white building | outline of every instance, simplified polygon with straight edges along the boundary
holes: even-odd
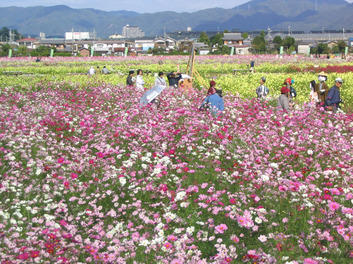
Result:
[[[148,51],[149,49],[153,49],[154,47],[154,40],[135,40],[135,49],[138,50]]]
[[[127,25],[123,27],[122,34],[125,38],[140,38],[145,36],[145,32],[144,32],[137,26],[130,26],[128,23]]]
[[[77,40],[85,40],[90,39],[90,35],[89,32],[65,32],[65,39],[66,41]]]

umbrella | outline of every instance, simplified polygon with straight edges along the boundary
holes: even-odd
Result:
[[[167,87],[162,85],[158,85],[156,86],[155,86],[149,90],[145,92],[145,93],[140,100],[140,104],[142,104],[144,106],[151,102],[154,99]]]

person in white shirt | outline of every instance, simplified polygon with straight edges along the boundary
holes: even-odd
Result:
[[[140,68],[139,70],[137,70],[136,84],[136,88],[140,91],[144,91],[144,87],[143,72]]]
[[[166,81],[164,77],[164,73],[163,72],[159,72],[158,76],[155,80],[155,84],[153,85],[158,86],[156,85],[166,86]]]
[[[260,86],[257,87],[256,92],[258,98],[262,98],[266,97],[269,93],[269,89],[265,86],[266,78],[264,77],[263,76],[260,80]]]
[[[88,72],[89,76],[90,74],[91,76],[95,74],[95,70],[93,66],[91,66]]]

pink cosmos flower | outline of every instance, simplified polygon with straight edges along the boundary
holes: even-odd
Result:
[[[228,229],[227,225],[223,224],[219,224],[221,225],[215,226],[215,231],[216,235],[218,233],[223,234],[224,232],[224,231],[228,230]]]
[[[59,161],[57,162],[61,164],[64,163],[65,159],[63,157],[60,157],[60,159],[59,157],[57,161]]]
[[[65,180],[64,185],[67,190],[70,186],[70,183],[67,181],[66,182]]]
[[[104,157],[104,153],[100,152],[98,152],[97,155],[99,158],[103,158]]]
[[[305,260],[304,258],[304,264],[318,264],[319,262],[310,258],[306,258]]]
[[[184,262],[182,260],[178,259],[174,259],[169,263],[172,264],[184,264]]]
[[[235,235],[232,235],[230,238],[233,242],[237,244],[238,243],[240,239]]]
[[[330,210],[333,211],[334,211],[340,208],[340,205],[336,202],[330,202],[328,205]]]
[[[170,249],[172,246],[172,244],[168,242],[164,243],[164,246],[166,249]]]

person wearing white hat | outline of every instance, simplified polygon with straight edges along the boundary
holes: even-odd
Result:
[[[340,108],[339,104],[343,102],[342,101],[340,97],[340,92],[339,90],[343,83],[343,80],[339,77],[335,79],[335,85],[332,87],[330,89],[328,93],[327,98],[325,102],[325,105],[327,110],[331,110],[335,113],[336,113],[338,108]]]
[[[315,86],[315,91],[318,95],[319,102],[318,104],[319,106],[323,106],[327,98],[327,96],[329,89],[328,85],[325,83],[327,80],[327,74],[323,71],[318,74],[318,81],[319,81]]]

